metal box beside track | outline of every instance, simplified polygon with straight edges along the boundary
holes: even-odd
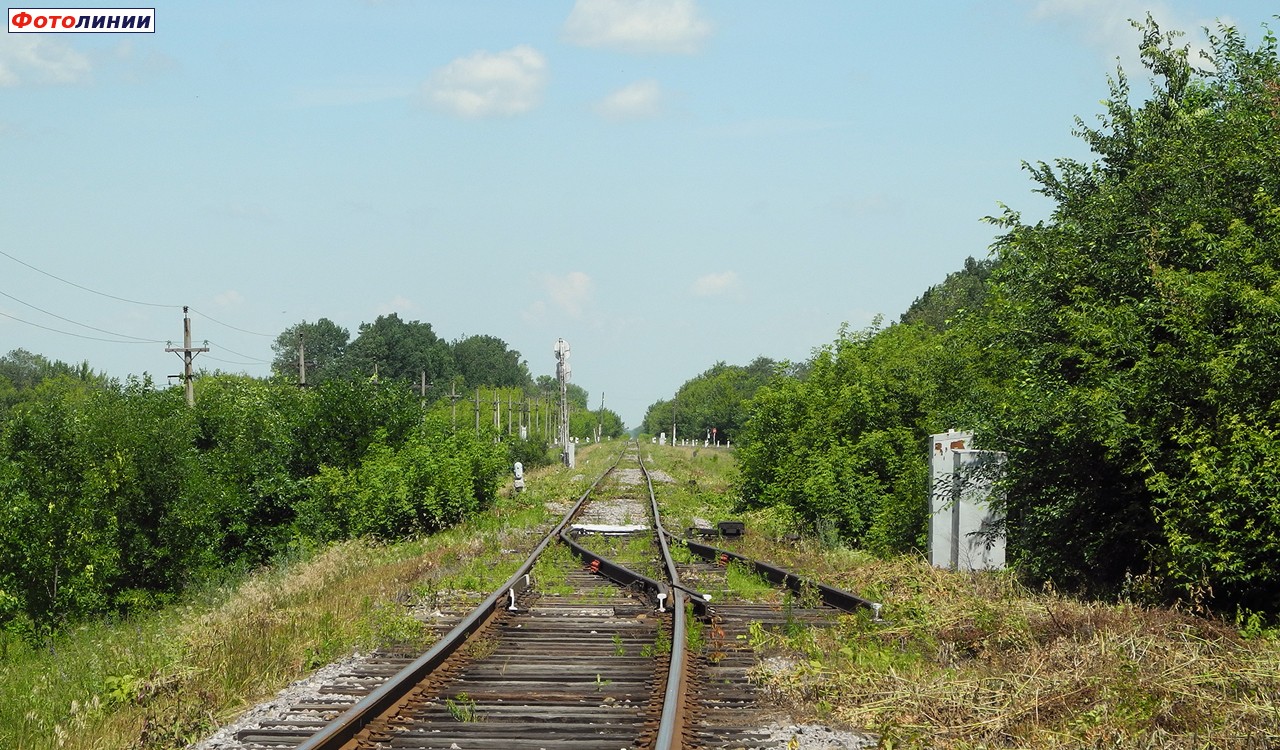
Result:
[[[1005,568],[1005,542],[1002,518],[991,507],[992,493],[1003,471],[1005,456],[1002,452],[971,449],[973,432],[951,431],[930,437],[930,499],[929,549],[930,561],[934,566],[956,570],[996,570]]]

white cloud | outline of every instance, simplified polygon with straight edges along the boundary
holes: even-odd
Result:
[[[216,305],[221,308],[239,307],[244,301],[244,297],[236,290],[228,290],[214,296],[213,300]]]
[[[411,314],[419,307],[412,301],[401,295],[397,295],[390,300],[382,303],[377,306],[375,312],[377,316],[388,315],[392,313],[398,313]]]
[[[76,51],[63,41],[31,35],[21,35],[5,34],[0,36],[0,87],[14,87],[24,85],[63,85],[79,83],[88,79],[91,67],[89,57]]]
[[[577,318],[581,316],[586,305],[590,302],[593,284],[589,276],[582,272],[572,272],[563,276],[541,275],[540,282],[551,304],[570,317]],[[526,309],[524,316],[526,320],[544,320],[548,312],[548,303],[543,300],[537,300]]]
[[[603,117],[616,120],[638,119],[656,116],[660,113],[663,95],[658,82],[651,80],[643,80],[631,84],[614,92],[596,104],[594,110]]]
[[[546,314],[546,305],[544,301],[540,300],[536,300],[525,309],[522,313],[522,318],[527,322],[541,322],[545,320]]]
[[[1130,21],[1144,21],[1149,13],[1163,31],[1180,31],[1186,34],[1178,39],[1177,46],[1190,45],[1189,60],[1194,66],[1207,67],[1208,63],[1199,53],[1209,49],[1202,30],[1206,27],[1213,29],[1217,24],[1216,19],[1195,19],[1177,14],[1164,3],[1139,0],[1040,0],[1034,8],[1033,16],[1036,20],[1056,22],[1074,30],[1088,43],[1101,51],[1108,60],[1119,60],[1127,75],[1134,79],[1143,69],[1138,52],[1141,39],[1140,33]],[[1222,21],[1230,23],[1229,17],[1221,16]]]
[[[539,103],[547,75],[547,62],[542,54],[530,46],[521,45],[506,51],[497,53],[479,52],[469,56],[456,59],[433,73],[423,87],[427,102],[439,109],[463,117],[511,116],[529,111]]]
[[[707,274],[695,280],[691,288],[692,293],[696,296],[703,297],[725,296],[731,294],[737,294],[740,290],[740,283],[738,275],[732,271]]]
[[[605,48],[632,53],[692,54],[698,51],[702,43],[711,33],[711,24],[700,17],[694,0],[577,0],[565,24],[563,31],[564,38],[571,43],[588,47]]]

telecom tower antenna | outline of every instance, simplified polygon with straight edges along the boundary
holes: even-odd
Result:
[[[556,371],[559,388],[559,427],[558,442],[562,449],[562,459],[569,468],[574,468],[574,452],[569,439],[569,405],[567,397],[567,387],[571,374],[571,367],[569,363],[570,346],[563,338],[558,338],[554,350],[557,361]]]

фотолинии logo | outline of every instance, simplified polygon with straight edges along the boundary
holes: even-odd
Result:
[[[9,8],[7,15],[7,32],[12,33],[154,33],[155,8]]]

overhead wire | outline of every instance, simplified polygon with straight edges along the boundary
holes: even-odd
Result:
[[[4,293],[0,292],[3,296],[64,321],[86,328],[122,338],[137,339],[137,341],[117,341],[75,334],[44,326],[9,315],[0,313],[11,319],[50,331],[92,340],[105,341],[113,343],[169,343],[161,340],[144,339],[126,334],[115,333],[77,322],[42,309]],[[1,255],[29,269],[73,287],[96,295],[131,304],[169,309],[178,309],[184,306],[140,301],[114,295],[90,288],[43,270],[0,249]],[[269,338],[274,338],[273,334],[262,333],[235,326],[217,319],[190,306],[185,306],[187,309],[216,324],[246,334]],[[248,355],[237,354],[248,359],[256,359]],[[265,360],[255,360],[260,363],[271,364]]]
[[[83,339],[113,343],[130,344],[142,344],[163,343],[163,342],[144,340],[134,340],[108,339],[100,337],[90,336],[60,330],[22,319],[4,312],[0,310],[0,316],[41,329],[61,334]]]
[[[134,339],[136,343],[166,343],[162,340],[148,339],[99,328],[70,319],[44,309],[4,292],[0,290],[0,295],[35,310],[68,323],[95,331],[126,339]]]
[[[206,353],[202,358],[203,359],[229,364],[249,366],[248,365],[258,364],[262,361],[244,362],[224,359],[212,356]]]
[[[240,332],[263,337],[271,338],[275,338],[275,334],[268,334],[249,330],[237,327],[218,320],[191,306],[190,311],[198,314],[202,317],[217,324]]]
[[[15,257],[0,249],[0,254],[34,271],[87,292],[119,301],[144,306],[166,308],[181,308],[181,305],[162,304],[139,301],[121,297],[92,289],[73,282],[38,268]]]
[[[250,363],[237,363],[240,364],[249,364],[253,363],[270,364],[272,363],[269,361],[254,357],[254,356],[242,353],[208,340],[206,340],[206,344],[210,346],[215,347],[222,351],[225,351],[248,360],[254,360]]]

